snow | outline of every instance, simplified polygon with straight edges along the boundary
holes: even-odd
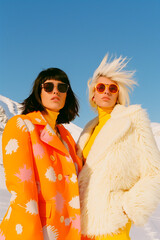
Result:
[[[5,176],[3,167],[2,156],[1,143],[2,145],[2,135],[4,127],[6,123],[7,119],[11,118],[12,116],[20,113],[20,104],[19,104],[15,102],[10,99],[0,95],[0,222],[1,222],[6,212],[9,205],[10,198],[11,194],[7,191],[5,183]],[[160,240],[160,204],[154,213],[153,213],[148,222],[144,227],[138,227],[132,226],[130,234],[131,240]],[[70,132],[75,140],[76,142],[82,130],[81,128],[72,123],[68,124],[65,124],[65,126]],[[151,123],[151,127],[158,147],[160,151],[160,123]]]
[[[8,98],[1,95],[0,96],[0,106],[2,106],[5,111],[5,115],[6,114],[8,118],[10,118],[15,115],[19,113],[20,113],[20,104],[12,100],[11,100]]]

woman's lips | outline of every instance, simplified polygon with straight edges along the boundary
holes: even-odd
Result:
[[[60,101],[60,98],[58,97],[52,97],[51,100],[56,101]]]
[[[110,99],[109,97],[102,97],[102,100],[107,101],[111,100]]]

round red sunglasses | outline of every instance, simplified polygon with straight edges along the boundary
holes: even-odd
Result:
[[[109,84],[100,83],[96,84],[95,88],[97,92],[101,94],[105,92],[106,88],[107,86],[109,91],[109,92],[113,94],[116,94],[119,90],[119,86],[116,84]]]

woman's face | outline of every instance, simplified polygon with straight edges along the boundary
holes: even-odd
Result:
[[[115,84],[117,83],[108,78],[103,76],[101,76],[97,79],[97,83],[95,84],[102,83],[107,84],[107,85],[104,92],[103,93],[99,93],[95,88],[94,93],[93,100],[97,106],[101,107],[103,109],[107,108],[114,107],[117,101],[118,96],[119,92],[115,93],[111,93],[108,88],[108,84]]]
[[[52,79],[54,80],[46,80],[45,83],[53,83],[54,85],[54,87],[52,91],[47,93],[42,85],[41,96],[41,100],[44,107],[50,110],[56,111],[57,112],[61,110],[64,107],[66,99],[67,93],[68,92],[63,93],[59,91],[57,87],[59,83],[64,84],[63,82],[56,80]]]

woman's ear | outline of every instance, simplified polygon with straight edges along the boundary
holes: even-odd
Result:
[[[117,98],[116,104],[119,104],[119,95]]]
[[[94,103],[95,101],[95,97],[93,95],[92,100]]]

